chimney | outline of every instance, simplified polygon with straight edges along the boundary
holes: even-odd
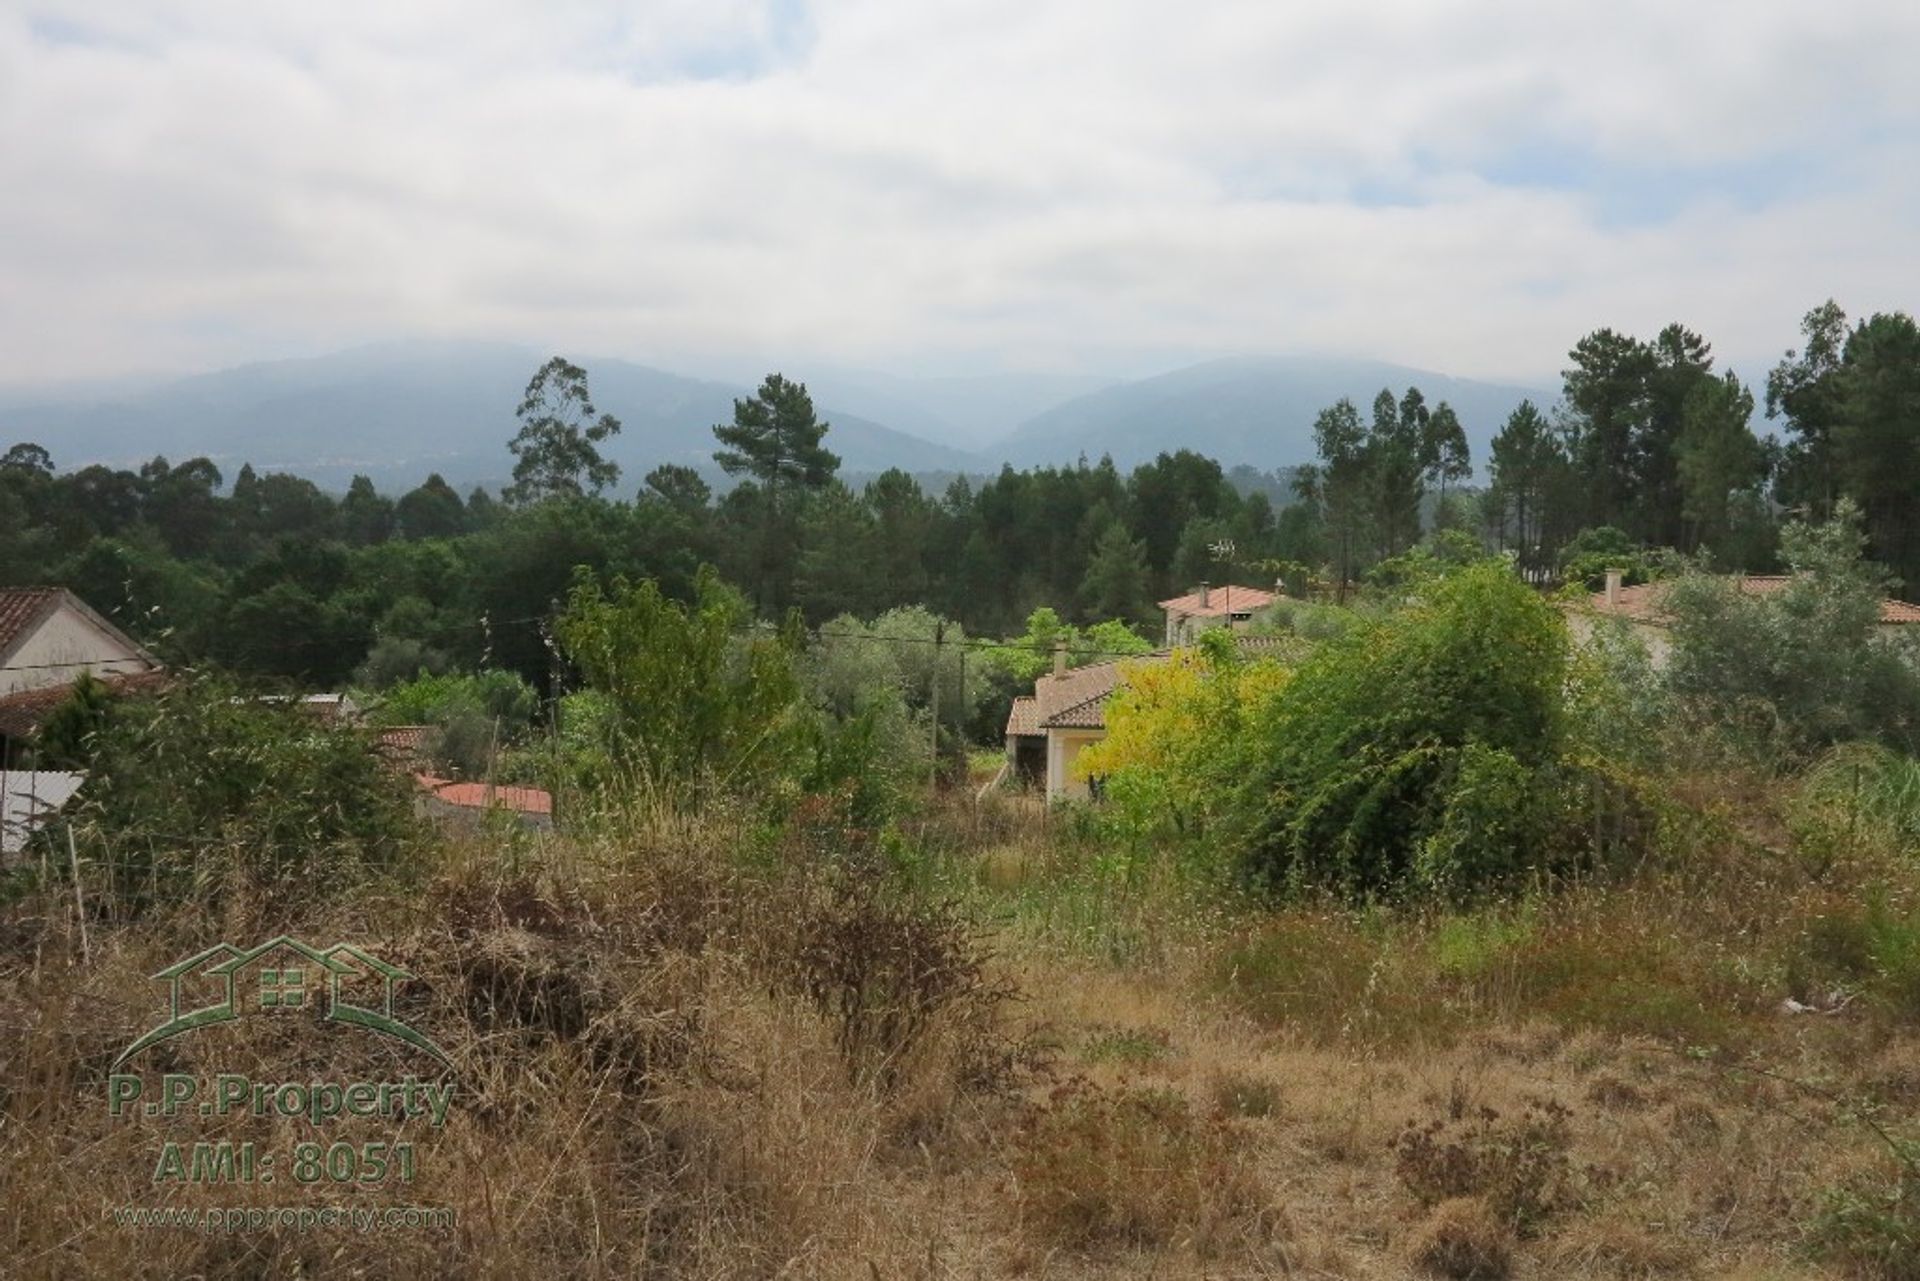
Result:
[[[1606,604],[1610,609],[1619,607],[1623,575],[1623,571],[1616,568],[1607,570],[1605,576],[1605,596]]]
[[[1204,609],[1209,606],[1210,584],[1203,580],[1199,585],[1197,595],[1199,608]]]
[[[1056,640],[1054,647],[1053,660],[1053,676],[1060,677],[1065,676],[1067,669],[1067,648],[1065,640]]]

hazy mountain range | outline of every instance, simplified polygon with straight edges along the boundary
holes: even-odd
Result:
[[[168,381],[118,381],[0,394],[0,445],[30,439],[48,448],[62,469],[98,462],[129,467],[161,453],[174,460],[206,454],[230,475],[245,461],[259,470],[292,470],[333,489],[364,472],[384,488],[410,485],[435,470],[457,485],[501,483],[510,473],[514,410],[543,353],[505,344],[413,342],[359,348],[315,358],[260,363]],[[1449,401],[1466,424],[1477,466],[1494,431],[1523,397],[1550,404],[1552,391],[1469,381],[1381,362],[1293,357],[1233,357],[1123,383],[1075,375],[1019,374],[934,378],[835,368],[782,370],[808,384],[845,471],[865,474],[896,466],[917,473],[996,471],[1004,461],[1020,467],[1111,455],[1124,470],[1165,450],[1190,448],[1232,465],[1278,468],[1311,461],[1313,417],[1342,395],[1366,408],[1380,388],[1420,387],[1430,402]],[[747,385],[684,376],[615,358],[574,357],[588,369],[597,407],[621,418],[624,428],[605,451],[624,468],[619,491],[630,494],[650,467],[665,460],[711,468],[712,424],[731,420],[733,399],[751,393]]]

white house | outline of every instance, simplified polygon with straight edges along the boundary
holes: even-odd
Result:
[[[46,587],[0,589],[0,761],[9,760],[50,711],[62,703],[81,672],[88,672],[111,685],[137,684],[155,678],[161,669],[160,661],[66,589]]]
[[[1165,614],[1165,646],[1170,648],[1192,644],[1201,631],[1211,627],[1228,626],[1237,631],[1248,627],[1254,613],[1280,598],[1278,593],[1248,586],[1228,584],[1216,587],[1203,582],[1190,594],[1158,602]]]
[[[30,587],[0,590],[0,696],[70,684],[84,670],[98,677],[141,674],[159,669],[156,658],[64,588]]]

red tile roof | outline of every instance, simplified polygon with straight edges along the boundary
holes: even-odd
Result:
[[[1670,585],[1669,581],[1622,586],[1618,591],[1616,603],[1610,604],[1604,591],[1591,594],[1588,602],[1593,611],[1653,624],[1664,624],[1666,617],[1661,602]],[[1920,606],[1887,598],[1881,605],[1881,621],[1883,625],[1920,624]],[[1740,590],[1745,594],[1761,596],[1770,595],[1785,587],[1792,579],[1783,575],[1748,575],[1737,580]]]
[[[453,782],[422,773],[415,775],[416,782],[441,802],[464,808],[483,809],[490,805],[532,815],[552,815],[552,798],[550,793],[542,789],[507,785],[491,785],[475,782]]]
[[[64,594],[63,589],[48,587],[25,587],[0,590],[0,654],[7,652],[42,618],[54,608]]]
[[[434,794],[438,799],[457,806],[473,808],[486,808],[489,804],[527,814],[551,815],[552,809],[552,795],[543,789],[504,785],[489,786],[482,783],[463,782],[449,784],[436,790]]]
[[[423,755],[426,737],[430,727],[424,726],[394,726],[381,729],[378,733],[378,745],[381,751],[401,762],[409,762]]]
[[[1005,731],[1007,736],[1033,736],[1043,732],[1040,727],[1037,702],[1033,696],[1016,696],[1013,701]]]
[[[1036,680],[1034,696],[1039,728],[1097,728],[1103,725],[1103,718],[1086,725],[1089,716],[1098,717],[1100,705],[1120,683],[1120,662],[1110,661],[1070,669],[1063,675],[1045,674]],[[1066,720],[1058,719],[1069,712],[1074,714]]]
[[[1108,690],[1089,697],[1081,702],[1061,709],[1048,717],[1044,723],[1046,728],[1077,729],[1105,729],[1104,708],[1113,691]]]
[[[1236,585],[1209,587],[1207,604],[1202,606],[1198,592],[1158,602],[1161,609],[1191,617],[1224,617],[1230,612],[1234,614],[1250,613],[1272,603],[1280,597],[1274,592],[1252,587]]]

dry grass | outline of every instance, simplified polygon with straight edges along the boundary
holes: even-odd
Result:
[[[1882,1132],[1907,1137],[1920,1100],[1920,1031],[1887,966],[1916,873],[1868,850],[1818,862],[1707,830],[1689,857],[1521,905],[1441,918],[1302,909],[1251,915],[1183,903],[1161,884],[1101,881],[1093,852],[1067,832],[1039,838],[992,812],[926,823],[927,864],[850,883],[821,868],[819,832],[760,861],[734,855],[747,836],[718,819],[662,821],[629,834],[501,852],[477,840],[451,847],[404,892],[374,888],[287,918],[230,894],[217,918],[194,910],[94,931],[85,962],[63,896],[28,897],[0,915],[0,1276],[894,1278],[1575,1276],[1901,1278],[1911,1195]],[[450,1051],[460,1093],[444,1132],[355,1120],[340,1135],[417,1142],[420,1175],[412,1187],[179,1189],[156,1195],[150,1173],[164,1136],[252,1138],[281,1150],[311,1135],[306,1121],[109,1118],[103,1088],[113,1056],[157,1011],[152,973],[201,945],[278,934],[352,939],[415,972],[401,1010]],[[419,1066],[370,1037],[295,1018],[206,1030],[170,1043],[147,1071],[245,1071],[268,1080],[381,1079]],[[453,1206],[455,1229],[406,1233],[133,1231],[104,1221],[102,1207],[124,1203],[287,1204],[328,1200]],[[1779,1013],[1796,983],[1860,994],[1834,1016]],[[948,892],[968,896],[966,915],[937,906]]]
[[[1513,1243],[1511,1230],[1485,1202],[1477,1198],[1455,1198],[1437,1204],[1415,1231],[1408,1250],[1410,1261],[1425,1271],[1458,1281],[1501,1281],[1508,1276],[1512,1266]]]

